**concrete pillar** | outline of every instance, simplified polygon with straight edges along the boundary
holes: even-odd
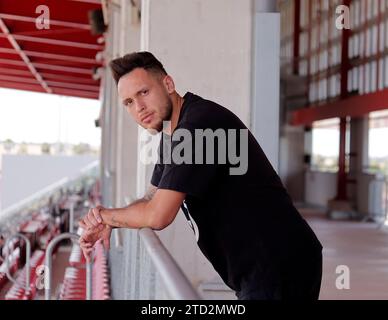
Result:
[[[142,33],[141,37],[142,49],[151,51],[161,60],[167,71],[175,81],[178,93],[184,95],[187,90],[219,103],[237,114],[244,123],[249,125],[250,101],[252,30],[252,0],[184,0],[142,0]],[[195,242],[195,238],[182,213],[179,213],[173,224],[159,234],[163,242],[180,265],[194,285],[210,281],[220,281],[217,274],[209,263],[200,252]],[[151,169],[145,168],[146,172],[140,174],[142,178],[148,179]]]
[[[368,165],[369,158],[368,153],[369,127],[369,120],[368,116],[360,118],[352,118],[350,124],[350,149],[349,178],[355,183],[350,185],[349,195],[355,206],[356,210],[361,213],[365,213],[368,212],[364,209],[368,207],[368,186],[365,182],[363,171]]]
[[[137,125],[122,107],[117,95],[117,87],[108,68],[107,68],[104,82],[104,96],[102,116],[102,148],[101,163],[103,175],[103,202],[104,206],[122,207],[136,198],[136,183],[138,154],[137,153]],[[106,58],[107,62],[115,58],[140,49],[140,24],[137,8],[133,6],[131,0],[118,0],[110,6],[109,16],[110,20],[106,46]],[[115,229],[112,235],[110,255],[112,277],[111,281],[113,298],[118,299],[128,298],[129,278],[126,273],[131,266],[130,256],[131,250],[127,245],[126,238],[131,236],[131,231],[126,232],[122,229]]]
[[[279,103],[280,81],[280,14],[276,12],[276,1],[255,0],[254,5],[253,38],[252,39],[253,45],[252,68],[252,98],[251,121],[251,130],[266,154],[275,170],[278,171],[279,161]]]
[[[122,106],[120,101],[117,101],[117,145],[118,145],[116,162],[117,166],[117,179],[116,206],[123,206],[137,198],[136,182],[138,155],[137,151],[138,131],[138,126],[135,122]],[[117,55],[121,56],[135,51],[139,51],[140,47],[140,20],[138,16],[138,8],[132,5],[131,0],[121,0],[120,21],[119,36],[120,40]],[[116,84],[114,89],[117,91]]]

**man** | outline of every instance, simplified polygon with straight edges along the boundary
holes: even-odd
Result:
[[[238,117],[224,107],[189,92],[182,97],[176,92],[174,82],[157,59],[150,52],[138,52],[113,60],[110,64],[118,89],[118,94],[125,108],[139,125],[148,130],[163,131],[160,147],[160,158],[154,169],[149,190],[145,197],[124,208],[107,209],[100,206],[90,210],[80,224],[85,230],[80,240],[80,246],[88,259],[95,242],[101,238],[108,246],[111,227],[140,228],[147,227],[158,230],[165,228],[172,222],[181,208],[196,234],[198,245],[228,286],[234,290],[239,299],[318,299],[322,273],[322,246],[311,229],[295,208],[280,180],[258,143]],[[198,141],[198,131],[210,130],[221,135],[212,149],[206,149],[204,141]],[[226,144],[225,154],[219,153],[214,162],[202,161]],[[230,156],[237,149],[242,160],[239,170],[232,172],[237,163]],[[179,156],[182,150],[187,151],[186,146],[190,149],[189,157],[185,154],[183,163]],[[189,133],[190,139],[183,143],[180,138]],[[165,126],[164,121],[171,121]]]

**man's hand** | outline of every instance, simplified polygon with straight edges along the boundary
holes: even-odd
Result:
[[[101,210],[104,210],[105,208],[101,206],[97,206],[96,208],[90,209],[88,213],[79,223],[79,224],[84,230],[79,240],[79,244],[87,261],[91,261],[90,260],[91,253],[95,244],[98,240],[102,240],[104,245],[105,249],[109,249],[110,245],[111,227],[102,223],[102,219],[100,214]]]
[[[80,226],[84,229],[91,229],[95,227],[96,227],[102,223],[101,211],[106,209],[100,205],[96,207],[89,210],[88,214],[80,221]]]
[[[104,247],[108,250],[110,246],[110,240],[111,232],[112,228],[109,226],[100,224],[99,226],[92,229],[88,229],[84,231],[79,240],[79,244],[82,251],[85,257],[88,262],[90,261],[91,254],[94,249],[95,243],[100,240],[103,242]]]

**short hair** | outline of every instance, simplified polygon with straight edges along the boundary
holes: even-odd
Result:
[[[111,69],[113,77],[117,84],[119,82],[120,78],[137,68],[142,68],[148,71],[158,74],[167,75],[167,73],[162,64],[152,53],[145,51],[141,52],[134,52],[115,59],[110,62],[109,65]]]

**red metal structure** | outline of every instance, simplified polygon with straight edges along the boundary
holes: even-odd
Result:
[[[373,111],[388,109],[388,0],[285,0],[279,2],[283,25],[294,24],[293,35],[283,27],[282,45],[283,61],[282,69],[286,72],[306,77],[308,85],[307,92],[308,104],[290,112],[289,120],[292,125],[310,126],[316,121],[332,118],[340,118],[340,134],[338,170],[337,200],[346,200],[346,155],[345,151],[347,123],[349,118],[362,117]],[[339,15],[349,13],[350,29],[338,27],[336,23]],[[344,6],[350,10],[342,13],[339,6]],[[284,55],[291,59],[285,59]]]
[[[292,0],[297,2],[302,1],[300,16],[306,16],[307,23],[301,22],[301,28],[294,27],[294,30],[301,30],[300,35],[294,35],[294,38],[301,38],[301,54],[299,58],[299,74],[309,77],[309,106],[293,112],[290,117],[292,125],[308,125],[315,121],[336,117],[358,117],[376,111],[388,108],[387,92],[388,82],[388,2],[384,0],[348,0],[344,1],[300,0]],[[338,5],[348,6],[350,10],[350,17],[351,29],[338,30],[335,26],[335,20],[338,16],[335,11]],[[311,40],[311,35],[315,30],[319,31]],[[326,25],[328,32],[323,31],[321,25]],[[311,69],[313,62],[320,67]],[[294,41],[291,45],[299,46],[299,43]],[[311,47],[311,41],[319,44]],[[294,48],[294,52],[299,50]]]
[[[97,69],[102,66],[102,61],[97,60],[96,55],[104,50],[103,41],[99,41],[100,36],[92,34],[88,13],[92,10],[101,9],[101,0],[47,0],[43,2],[38,0],[25,0],[21,1],[9,0],[1,0],[0,5],[0,87],[56,94],[70,96],[99,99],[100,80],[92,77]],[[37,27],[37,19],[43,13],[36,9],[41,5],[45,5],[49,10],[49,29],[41,29]]]

